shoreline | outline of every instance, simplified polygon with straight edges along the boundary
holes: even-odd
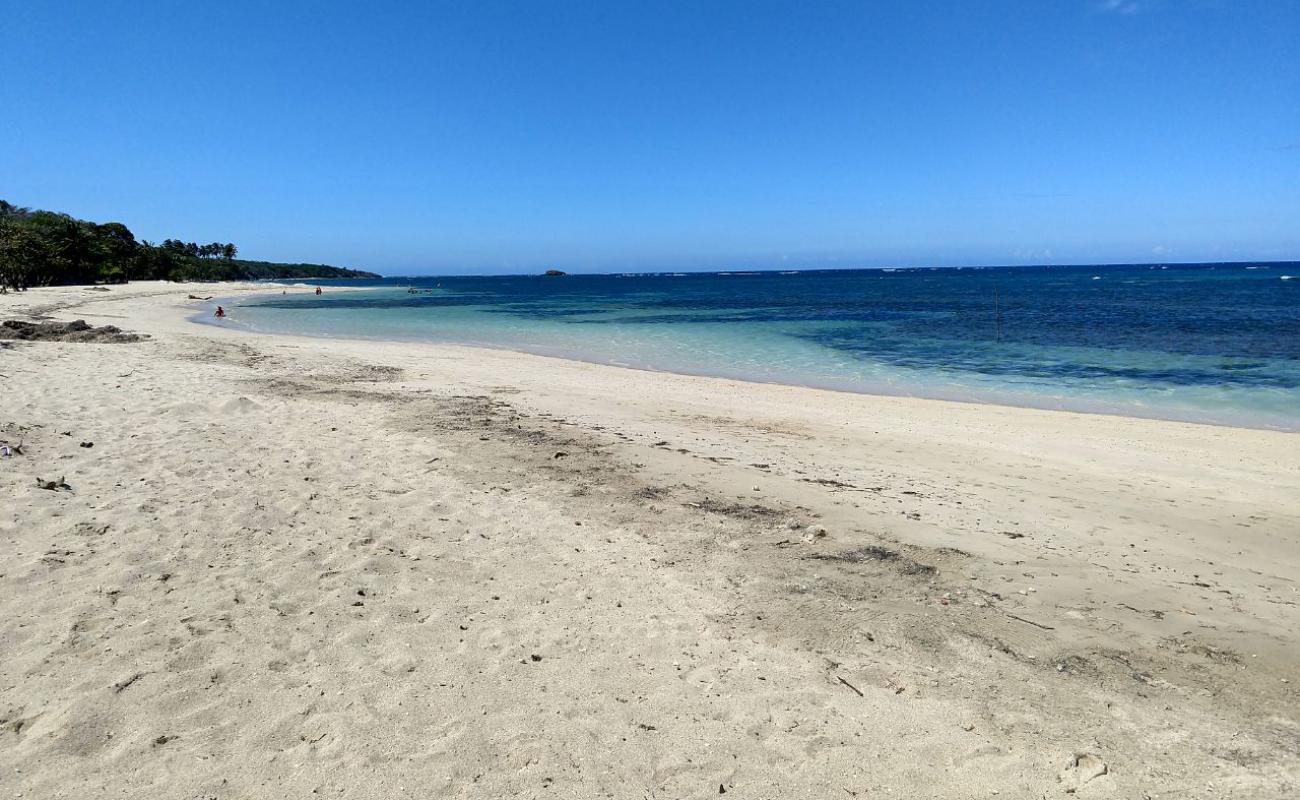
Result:
[[[955,394],[892,392],[876,387],[858,390],[846,385],[804,383],[776,379],[766,380],[754,376],[725,375],[711,372],[656,368],[629,363],[619,363],[568,353],[543,352],[504,344],[448,342],[417,339],[371,338],[322,334],[268,331],[246,326],[233,319],[229,328],[256,336],[270,336],[357,343],[384,343],[480,349],[621,369],[635,370],[649,373],[731,381],[747,384],[776,386],[870,397],[994,407],[1131,419],[1294,434],[1300,434],[1300,420],[1290,424],[1243,420],[1229,421],[1197,416],[1192,410],[1182,414],[1168,411],[1143,414],[1132,408],[1108,409],[1102,401],[1086,402],[1076,395],[1059,405],[1050,405],[1047,399],[1035,404],[1032,394],[1019,398],[1003,398],[990,391],[987,396],[960,397]],[[195,324],[217,327],[222,325],[196,314],[189,319]],[[330,287],[345,291],[372,291],[382,287]],[[277,296],[272,293],[253,293],[270,297]]]
[[[19,343],[0,352],[8,396],[0,439],[22,439],[24,454],[0,463],[0,696],[4,789],[36,796],[97,796],[127,792],[259,797],[340,792],[345,796],[663,795],[828,796],[850,792],[948,798],[1078,796],[1286,797],[1300,779],[1300,674],[1300,457],[1288,432],[863,394],[654,372],[474,347],[262,334],[191,322],[190,285],[94,292],[62,287],[0,298],[5,318],[32,310],[151,335],[135,344]],[[32,478],[61,478],[71,489],[43,490]]]

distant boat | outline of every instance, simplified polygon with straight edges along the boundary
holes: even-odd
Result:
[[[1296,276],[1286,275],[1282,275],[1284,276],[1280,276],[1280,279],[1284,281],[1291,280],[1295,279]]]
[[[556,277],[565,276],[568,274],[566,272],[556,269],[549,269],[544,272],[544,276],[549,277]]]

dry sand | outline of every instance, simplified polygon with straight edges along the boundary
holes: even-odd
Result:
[[[150,334],[138,343],[26,342],[0,348],[0,439],[24,444],[0,469],[0,798],[553,797],[674,798],[992,797],[1281,798],[1300,794],[1300,440],[1295,434],[841,393],[644,372],[473,348],[263,336],[188,323],[190,292],[230,294],[250,288],[140,284],[99,292],[63,287],[0,297],[0,320],[40,314]]]

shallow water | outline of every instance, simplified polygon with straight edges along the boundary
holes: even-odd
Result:
[[[534,277],[449,277],[346,282],[373,287],[369,292],[329,292],[322,295],[265,296],[234,301],[232,322],[264,332],[457,343],[490,346],[642,368],[859,391],[1300,430],[1300,262],[1253,265],[1121,266],[833,271],[781,273]]]

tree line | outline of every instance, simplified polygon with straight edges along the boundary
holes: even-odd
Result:
[[[214,243],[202,245],[192,242],[186,243],[179,240],[167,239],[160,245],[165,249],[197,258],[223,258],[228,261],[232,261],[237,253],[237,247],[231,243]]]
[[[107,283],[121,283],[134,280],[200,281],[322,277],[379,277],[375,274],[322,265],[282,264],[237,259],[238,249],[233,243],[198,244],[170,238],[159,244],[137,239],[127,226],[117,222],[97,223],[75,218],[67,214],[22,208],[0,199],[0,293],[9,290],[21,291],[34,286]]]

